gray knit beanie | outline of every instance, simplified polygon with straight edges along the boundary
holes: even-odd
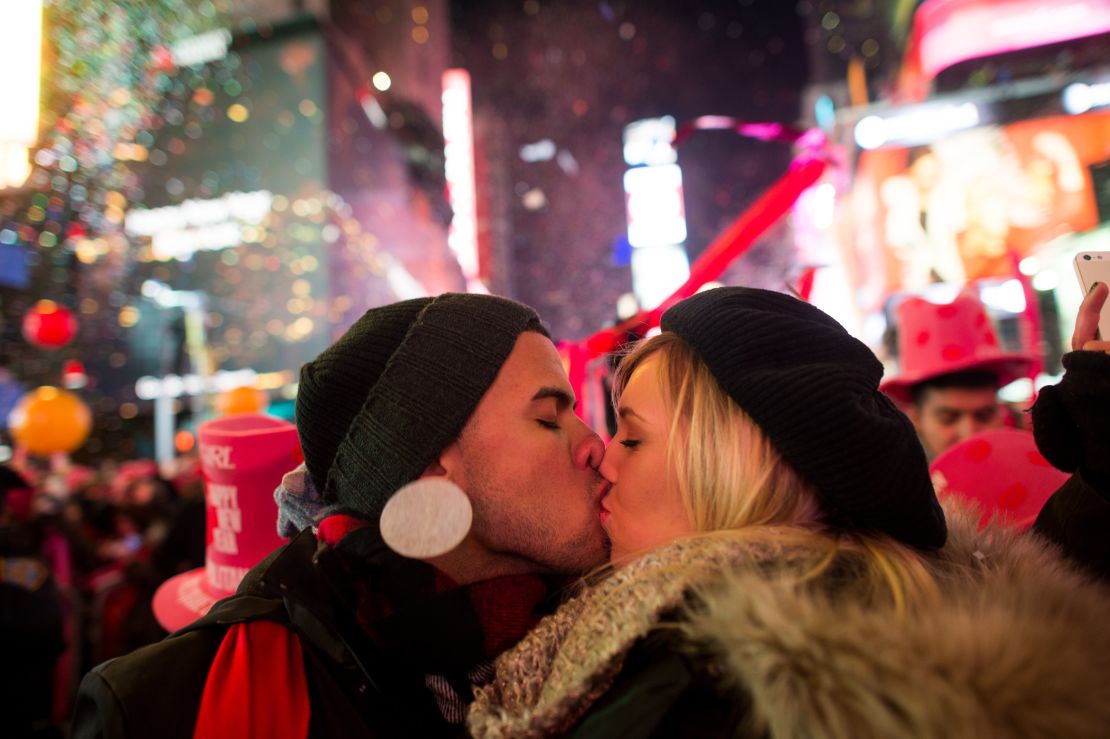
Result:
[[[946,543],[946,521],[931,484],[924,451],[909,419],[877,388],[884,369],[870,349],[847,333],[836,321],[812,305],[783,294],[754,288],[726,287],[698,293],[664,312],[660,328],[677,334],[697,352],[721,386],[757,424],[784,458],[815,488],[828,523],[845,529],[881,531],[904,543],[922,549],[938,549]]]
[[[296,421],[308,472],[325,503],[374,520],[395,490],[416,479],[459,434],[523,331],[545,332],[536,313],[529,307],[501,297],[447,293],[434,298],[421,298],[370,309],[334,344],[302,368],[296,407]]]

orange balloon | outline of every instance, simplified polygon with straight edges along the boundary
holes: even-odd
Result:
[[[59,452],[71,452],[82,445],[91,431],[92,419],[89,407],[76,394],[51,386],[42,386],[25,394],[8,416],[8,428],[16,442],[33,454],[47,455]]]
[[[189,452],[195,447],[195,437],[192,432],[183,429],[176,432],[174,439],[176,450],[182,454]]]
[[[247,386],[241,386],[224,392],[216,397],[216,409],[217,415],[226,415],[250,413],[258,413],[264,410],[268,405],[268,396],[261,390]]]

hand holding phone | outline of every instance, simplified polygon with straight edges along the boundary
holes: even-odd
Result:
[[[1076,327],[1072,342],[1073,350],[1083,349],[1089,342],[1101,340],[1110,347],[1110,307],[1107,303],[1106,297],[1110,284],[1110,252],[1080,252],[1074,259],[1075,270],[1084,296],[1076,321]],[[1103,287],[1092,294],[1092,287],[1099,282]],[[1096,346],[1094,350],[1106,350]]]

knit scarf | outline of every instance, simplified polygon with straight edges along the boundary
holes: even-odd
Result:
[[[769,556],[763,546],[737,539],[692,539],[681,540],[644,555],[564,604],[556,613],[543,619],[522,641],[496,659],[495,679],[479,689],[467,719],[469,732],[480,739],[511,737],[518,739],[564,735],[611,686],[632,646],[656,627],[665,614],[682,607],[690,589],[719,577],[722,570],[739,562],[760,562]]]
[[[334,548],[353,593],[353,606],[358,624],[377,646],[398,663],[425,673],[425,685],[434,697],[446,722],[460,725],[465,718],[471,682],[482,682],[491,675],[490,660],[519,640],[538,621],[549,592],[547,582],[536,576],[508,576],[461,587],[428,564],[399,557],[384,547],[375,529],[364,520],[336,513],[320,521],[316,535],[323,546]],[[300,639],[295,631],[283,625],[263,620],[233,624],[223,639],[208,673],[194,734],[197,739],[223,736],[253,739],[302,739],[307,736],[311,712]]]

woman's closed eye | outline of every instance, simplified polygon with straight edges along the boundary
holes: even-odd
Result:
[[[623,446],[629,449],[634,449],[641,444],[641,440],[637,439],[629,438],[618,441]]]

